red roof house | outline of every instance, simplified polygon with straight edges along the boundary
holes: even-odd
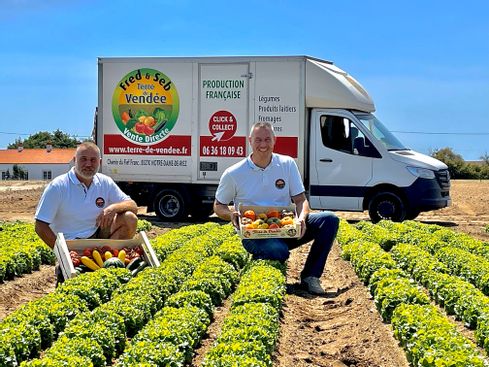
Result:
[[[73,159],[76,149],[74,148],[50,148],[49,146],[45,149],[24,149],[20,147],[17,149],[12,149],[0,150],[0,171],[2,180],[6,179],[13,178],[14,173],[21,174],[17,179],[42,180],[50,180],[55,177],[68,171],[73,165]]]

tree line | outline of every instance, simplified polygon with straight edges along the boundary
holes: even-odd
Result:
[[[468,162],[464,160],[462,156],[456,153],[450,147],[434,150],[431,154],[431,156],[445,163],[448,167],[452,179],[489,179],[489,155],[486,153],[480,157],[480,161],[476,163],[474,162]]]
[[[431,156],[445,163],[448,167],[451,177],[455,179],[489,179],[489,155],[486,153],[480,157],[481,161],[477,163],[465,161],[462,156],[456,153],[449,147],[438,149],[431,152]],[[20,144],[25,148],[45,148],[47,144],[51,144],[53,148],[73,148],[82,142],[58,129],[51,133],[44,131],[36,133],[23,140],[19,138],[12,143],[8,145],[7,149],[16,149]]]
[[[19,145],[27,149],[45,148],[49,144],[54,148],[74,148],[82,142],[58,129],[53,132],[42,131],[34,134],[25,139],[18,138],[12,143],[7,146],[7,149],[17,149]]]

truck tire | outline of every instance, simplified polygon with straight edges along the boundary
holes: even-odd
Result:
[[[187,203],[184,197],[178,190],[172,189],[164,189],[157,194],[154,201],[154,208],[156,213],[162,221],[168,221],[172,222],[179,221],[187,217]]]
[[[390,220],[396,222],[401,222],[405,219],[407,213],[405,205],[402,199],[396,194],[392,192],[377,192],[371,199],[368,206],[369,215],[373,223],[376,223],[381,220],[384,219]]]

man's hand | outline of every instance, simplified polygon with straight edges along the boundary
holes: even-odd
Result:
[[[234,227],[238,228],[239,230],[239,212],[235,210],[235,208],[219,202],[220,201],[215,200],[214,205],[214,211],[218,217],[224,220],[230,220]]]
[[[296,204],[296,209],[298,217],[299,222],[300,220],[301,226],[301,233],[299,238],[303,237],[306,231],[306,219],[310,211],[310,209],[308,201],[304,193],[302,193],[292,197],[292,201]]]
[[[102,210],[96,219],[96,225],[102,229],[106,228],[110,228],[112,224],[117,213],[112,205],[109,205],[109,206]]]
[[[103,209],[97,217],[96,220],[96,225],[101,228],[105,229],[110,228],[115,218],[118,213],[123,213],[127,211],[130,211],[137,215],[137,207],[136,203],[132,200],[126,200],[121,202],[112,204]]]
[[[301,227],[301,232],[299,238],[299,239],[303,237],[306,231],[306,222],[305,218],[301,217],[298,218],[298,219],[300,223]]]
[[[231,214],[231,221],[233,225],[236,229],[239,229],[239,212],[237,211],[232,211]]]

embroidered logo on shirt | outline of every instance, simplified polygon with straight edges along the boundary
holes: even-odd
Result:
[[[275,186],[279,189],[283,189],[285,186],[285,181],[282,179],[277,179],[275,182]]]
[[[104,207],[105,203],[105,202],[104,198],[100,197],[98,197],[95,201],[96,206],[100,208]]]

